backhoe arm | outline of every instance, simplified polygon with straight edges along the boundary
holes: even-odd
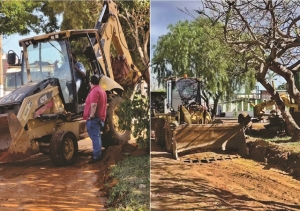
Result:
[[[100,34],[101,44],[103,48],[102,56],[97,58],[103,69],[107,69],[107,75],[116,81],[121,85],[127,87],[134,87],[138,80],[142,75],[140,71],[134,64],[123,32],[122,27],[119,21],[118,14],[117,5],[112,1],[104,1],[103,8],[100,18],[96,26]],[[113,56],[111,50],[112,44],[118,56]],[[106,66],[108,68],[103,68]]]
[[[265,101],[258,104],[254,106],[254,116],[260,118],[263,116],[264,116],[264,113],[263,109],[267,107],[275,105],[275,101],[273,100],[268,100],[270,101]]]

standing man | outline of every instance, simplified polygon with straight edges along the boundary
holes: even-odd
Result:
[[[102,145],[101,134],[101,130],[104,126],[104,124],[106,117],[107,98],[106,93],[99,85],[100,77],[97,75],[92,75],[90,78],[90,88],[91,86],[90,92],[87,97],[85,102],[85,106],[83,115],[83,119],[86,120],[86,125],[88,134],[92,141],[93,147],[93,155],[88,163],[90,164],[99,161],[101,158],[101,151]]]
[[[86,71],[82,63],[78,62],[76,55],[73,53],[72,52],[72,56],[75,72],[76,88],[77,93],[80,87],[82,82],[82,80],[86,75],[85,73]]]

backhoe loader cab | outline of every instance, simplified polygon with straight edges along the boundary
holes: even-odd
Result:
[[[174,111],[178,111],[178,106],[183,105],[187,107],[192,103],[196,103],[201,104],[200,91],[200,85],[201,81],[196,78],[172,78],[167,81],[167,108],[168,108]]]
[[[88,77],[93,74],[104,75],[108,75],[101,67],[97,61],[92,45],[91,39],[97,40],[97,30],[83,30],[81,31],[70,30],[66,31],[44,35],[22,40],[21,39],[20,44],[24,49],[24,62],[22,63],[23,77],[23,81],[24,83],[41,81],[48,78],[58,78],[63,102],[65,107],[68,112],[78,113],[82,111],[82,106],[88,93],[89,85]],[[76,85],[75,71],[71,53],[75,53],[78,59],[85,67],[87,78],[81,78],[82,83],[77,94]],[[111,79],[111,84],[115,85],[115,91],[120,94],[123,90],[123,88]],[[113,87],[107,86],[102,88],[106,90]]]

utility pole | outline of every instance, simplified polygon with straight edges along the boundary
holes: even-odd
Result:
[[[3,78],[4,74],[3,73],[3,56],[2,41],[2,34],[0,34],[0,98],[4,96],[4,91]]]

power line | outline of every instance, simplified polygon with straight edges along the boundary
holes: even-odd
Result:
[[[17,35],[15,33],[10,39],[6,41],[3,45],[4,46],[12,39]]]

